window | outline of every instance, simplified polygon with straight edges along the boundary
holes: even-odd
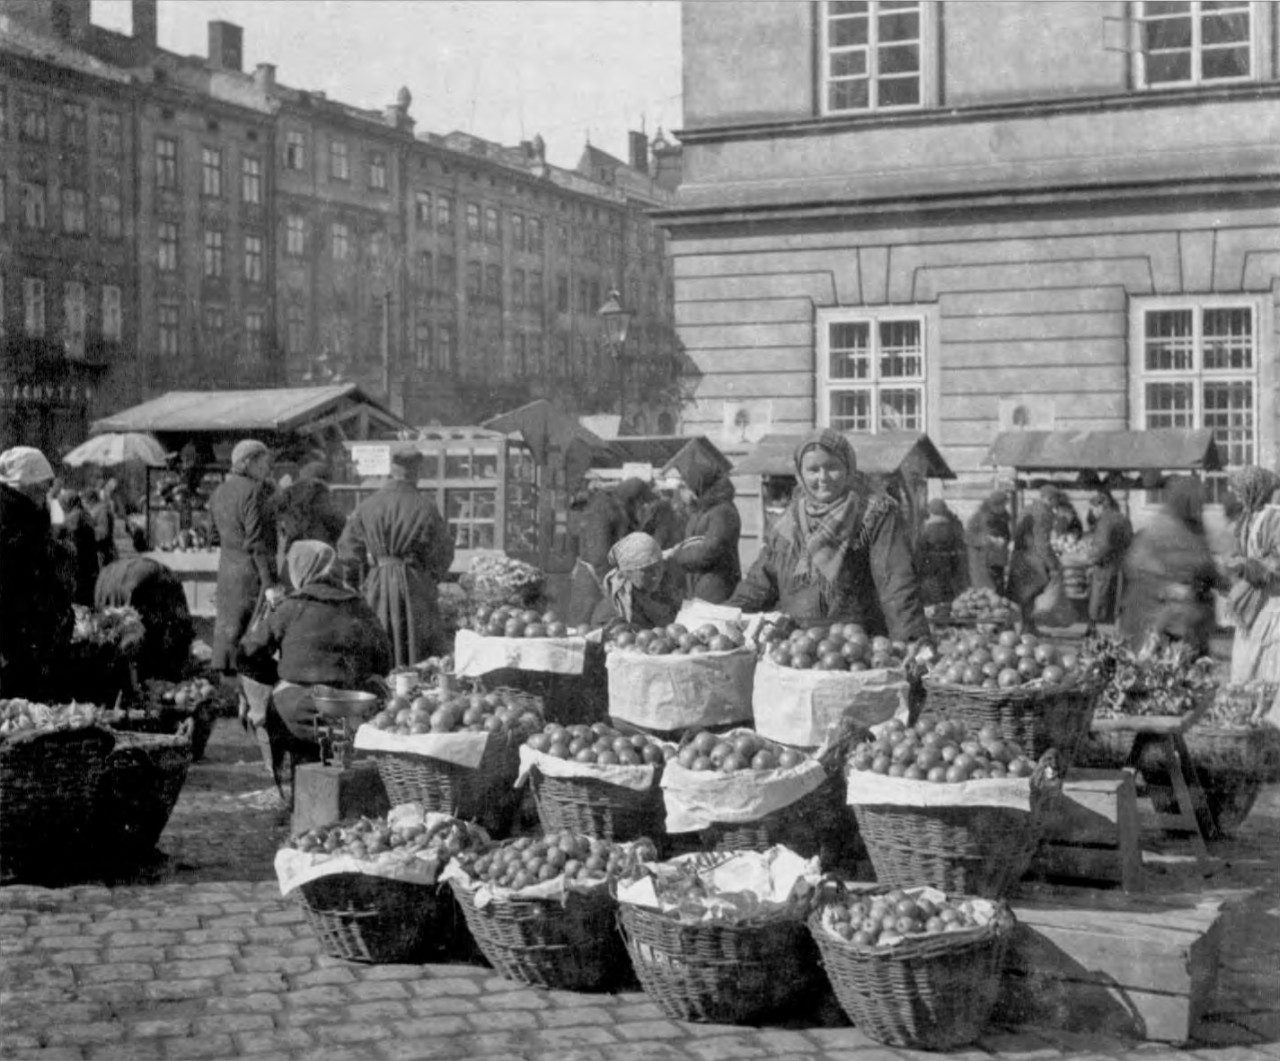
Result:
[[[305,252],[305,242],[306,222],[304,216],[299,214],[289,214],[286,219],[286,254],[290,256],[302,256]]]
[[[262,159],[256,156],[247,155],[242,157],[242,177],[241,192],[242,202],[246,204],[260,205],[262,201]]]
[[[523,308],[525,304],[525,274],[523,270],[512,269],[510,301],[511,307],[516,309]]]
[[[432,222],[432,198],[429,192],[418,192],[415,196],[415,216],[418,224],[429,226]]]
[[[4,225],[7,220],[7,180],[4,174],[0,174],[0,225]],[[3,308],[0,304],[0,318],[3,318]]]
[[[921,4],[912,0],[864,0],[827,0],[822,17],[822,48],[824,76],[823,113],[833,114],[918,106],[922,103],[921,64],[922,45]]]
[[[112,285],[103,285],[101,293],[101,336],[103,340],[113,342],[120,342],[122,338],[122,293],[120,287]]]
[[[500,265],[490,265],[485,268],[485,288],[484,297],[487,302],[501,305],[502,299],[502,270]]]
[[[1259,451],[1258,438],[1259,365],[1265,360],[1261,300],[1223,297],[1194,300],[1135,300],[1131,322],[1131,349],[1137,351],[1131,383],[1131,399],[1135,414],[1134,429],[1191,428],[1212,429],[1225,463],[1232,468],[1256,462]],[[1220,502],[1226,492],[1224,474],[1207,476],[1209,497]]]
[[[334,222],[331,226],[331,251],[333,260],[347,260],[349,253],[349,239],[350,235],[348,225],[341,222]]]
[[[87,147],[87,121],[85,107],[78,103],[64,103],[63,108],[62,142],[65,147],[81,151]]]
[[[433,269],[432,254],[428,251],[420,251],[417,257],[416,279],[419,290],[424,292],[431,290],[434,276]]]
[[[25,277],[23,283],[24,331],[27,336],[35,338],[44,337],[46,328],[45,285],[44,279]]]
[[[382,152],[372,152],[369,157],[369,185],[371,189],[383,191],[387,189],[388,178],[387,167],[387,155]]]
[[[118,112],[110,111],[102,111],[99,115],[98,123],[99,137],[99,149],[103,155],[114,157],[119,156],[123,153],[123,136],[122,117]]]
[[[264,315],[261,311],[251,310],[245,313],[244,323],[245,351],[246,358],[251,361],[260,361],[263,354]]]
[[[456,332],[452,323],[442,323],[437,327],[436,348],[436,361],[439,369],[447,371],[452,368],[455,354]]]
[[[219,149],[204,147],[202,151],[202,196],[218,198],[222,196],[222,153]]]
[[[244,240],[244,279],[251,283],[261,283],[263,278],[263,253],[264,247],[263,238],[258,235],[245,235]]]
[[[819,423],[842,431],[874,433],[900,430],[925,431],[925,318],[896,311],[877,314],[822,311],[819,316],[818,343],[818,401]]]
[[[1246,0],[1219,2],[1185,0],[1181,2],[1149,2],[1141,4],[1138,18],[1140,34],[1140,83],[1147,87],[1200,84],[1249,79],[1254,75],[1251,6]]]
[[[219,230],[205,230],[203,240],[203,273],[206,278],[219,279],[224,275],[224,233]]]
[[[160,222],[158,226],[157,267],[161,272],[176,272],[178,259],[178,229],[176,224],[172,222]]]
[[[599,303],[591,299],[591,285],[589,279],[580,276],[578,284],[578,311],[582,314],[590,314],[598,307]]]
[[[454,255],[440,254],[437,264],[438,290],[452,297],[457,288],[456,261]]]
[[[295,171],[302,171],[305,167],[305,138],[302,132],[295,131],[287,131],[285,137],[284,169]]]
[[[22,197],[23,227],[30,230],[43,230],[46,224],[46,190],[43,184],[32,182],[24,182],[22,186]]]
[[[105,238],[114,239],[122,237],[122,201],[118,194],[106,192],[99,195],[99,212],[101,235]]]
[[[46,104],[43,98],[32,94],[24,93],[19,95],[20,127],[20,136],[23,140],[43,142],[47,139],[47,127]]]
[[[598,281],[592,280],[590,283],[588,305],[597,309],[603,304],[600,285]]]
[[[157,137],[155,144],[156,176],[156,187],[162,189],[176,189],[178,185],[177,151],[178,147],[176,140],[166,137]]]
[[[515,370],[518,375],[524,375],[528,372],[527,353],[527,336],[523,333],[517,333],[514,337]]]
[[[482,267],[480,263],[475,261],[468,261],[466,265],[465,286],[465,293],[468,301],[476,301],[480,299],[482,294]]]
[[[163,303],[158,306],[157,313],[157,322],[158,326],[157,337],[158,352],[162,357],[177,358],[179,351],[179,306],[174,303]]]
[[[220,306],[205,306],[202,313],[202,345],[209,349],[215,349],[219,346],[226,329],[225,324],[225,309]]]
[[[480,209],[479,204],[473,203],[468,203],[466,207],[466,230],[468,239],[474,241],[479,241],[481,237]]]
[[[436,211],[436,220],[437,228],[442,231],[451,231],[453,227],[453,201],[451,197],[442,195],[438,197]]]
[[[543,274],[539,271],[534,271],[529,273],[526,304],[532,308],[537,308],[541,306],[543,297]]]
[[[345,181],[349,180],[350,169],[349,164],[348,145],[343,141],[333,140],[330,144],[330,175],[332,179]]]
[[[511,224],[512,246],[513,250],[523,250],[525,247],[525,220],[522,214],[516,213],[511,214]]]
[[[68,358],[83,359],[85,350],[85,333],[86,323],[85,300],[85,287],[81,282],[65,282],[63,289],[63,346]]]
[[[62,228],[65,233],[72,234],[84,234],[87,230],[87,196],[84,190],[64,187],[62,191]]]
[[[557,277],[557,296],[556,300],[557,310],[563,313],[569,311],[570,295],[569,280],[567,274],[559,274]]]
[[[287,308],[286,321],[286,350],[288,355],[295,357],[303,355],[306,347],[306,328],[304,311],[301,306],[292,305]]]
[[[530,218],[528,221],[528,249],[532,252],[541,252],[543,249],[543,224],[540,218]]]
[[[414,341],[415,360],[418,367],[424,369],[432,367],[431,326],[428,320],[419,317],[415,322]]]

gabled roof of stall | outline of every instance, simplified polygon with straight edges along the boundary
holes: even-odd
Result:
[[[847,433],[857,458],[858,470],[874,474],[887,474],[897,471],[914,454],[924,461],[926,478],[953,479],[957,477],[926,434],[915,432],[885,432],[880,434]],[[733,466],[733,475],[795,475],[794,451],[806,435],[800,434],[769,433],[763,436],[754,449]]]
[[[710,463],[722,471],[730,471],[730,460],[706,436],[625,436],[605,441],[606,450],[592,459],[592,467],[610,467],[630,462],[651,464],[655,469],[664,471],[674,466],[677,470],[691,458]]]
[[[547,451],[551,449],[565,450],[575,441],[593,449],[607,450],[609,444],[584,426],[575,418],[561,412],[546,399],[538,399],[485,420],[482,427],[506,433],[520,432],[539,463],[545,462]]]
[[[1005,431],[995,437],[986,463],[1001,467],[1045,471],[1069,471],[1086,469],[1098,471],[1158,470],[1193,469],[1211,471],[1223,467],[1212,430],[1168,429],[1152,429],[1140,431],[1123,430],[1078,432],[1062,431]]]
[[[408,425],[369,397],[353,383],[316,387],[202,391],[170,391],[156,398],[95,421],[91,427],[91,434],[115,431],[142,431],[163,434],[262,432],[284,433],[304,428],[337,414],[339,419],[352,412],[363,410],[383,430],[394,432],[406,429]]]

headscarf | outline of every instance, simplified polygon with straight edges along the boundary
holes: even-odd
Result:
[[[243,475],[247,473],[248,466],[257,457],[268,452],[267,446],[257,439],[244,439],[237,443],[231,452],[231,472]]]
[[[0,453],[0,483],[14,487],[23,487],[52,482],[55,477],[53,469],[48,460],[40,450],[33,447],[17,446]]]
[[[1172,478],[1167,483],[1164,509],[1170,516],[1189,529],[1197,533],[1203,533],[1203,508],[1204,498],[1202,486],[1198,480],[1185,476]]]
[[[1253,516],[1270,502],[1271,496],[1280,484],[1280,480],[1273,472],[1255,465],[1246,465],[1230,476],[1231,487],[1242,507],[1237,529],[1242,552],[1248,539],[1248,535]]]
[[[612,568],[604,578],[604,591],[611,599],[618,615],[630,621],[632,610],[632,595],[637,577],[643,572],[663,561],[661,545],[652,536],[643,532],[633,532],[623,537],[608,551],[608,561]]]
[[[862,514],[862,499],[855,489],[856,455],[848,439],[840,432],[827,428],[813,433],[800,442],[794,454],[794,462],[801,492],[788,509],[787,516],[779,523],[779,533],[793,540],[798,549],[796,582],[804,585],[816,576],[830,583],[836,580],[847,552],[854,540],[856,526]],[[819,502],[813,498],[804,482],[801,467],[804,454],[819,447],[842,462],[847,470],[842,493],[831,502]]]
[[[295,589],[301,589],[313,582],[322,579],[332,571],[337,553],[331,546],[321,541],[304,539],[295,542],[290,546],[286,558],[287,569],[290,581]]]
[[[926,510],[929,516],[945,519],[949,515],[950,511],[944,500],[940,498],[934,498],[929,501],[926,506]]]

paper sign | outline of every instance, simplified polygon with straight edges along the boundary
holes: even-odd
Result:
[[[351,457],[359,475],[364,478],[387,477],[391,474],[391,450],[388,444],[358,444],[351,447]]]

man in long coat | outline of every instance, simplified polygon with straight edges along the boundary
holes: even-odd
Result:
[[[395,666],[409,666],[430,656],[447,653],[438,608],[438,582],[450,569],[455,547],[447,525],[433,502],[417,489],[417,481],[422,455],[414,450],[393,455],[390,481],[357,507],[349,518],[338,544],[339,555],[369,568],[363,586],[365,598],[386,629],[393,645]]]

